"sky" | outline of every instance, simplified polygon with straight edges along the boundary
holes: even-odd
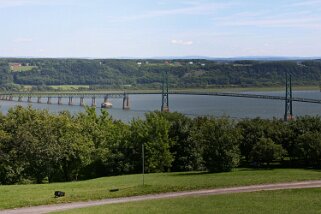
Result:
[[[132,57],[137,58],[198,56],[215,57],[272,56],[321,57],[321,0],[0,0],[0,57],[72,57],[109,58]]]

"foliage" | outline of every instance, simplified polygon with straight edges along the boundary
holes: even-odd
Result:
[[[317,60],[295,61],[219,61],[195,59],[195,60],[172,60],[168,65],[166,60],[161,60],[95,59],[26,59],[2,58],[0,61],[0,87],[9,90],[20,90],[19,85],[32,85],[34,90],[38,90],[43,88],[50,89],[46,86],[61,85],[89,85],[92,90],[104,88],[130,88],[134,89],[145,88],[160,88],[162,80],[162,73],[168,70],[171,89],[172,88],[213,87],[230,86],[239,86],[243,87],[252,86],[279,86],[284,84],[284,76],[285,72],[291,72],[293,77],[293,84],[298,85],[319,85],[321,69],[321,62]],[[29,72],[10,72],[9,63],[19,63],[28,65]],[[193,61],[193,65],[188,63]]]
[[[273,161],[273,166],[309,167],[321,168],[321,117],[299,117],[292,121],[286,122],[279,120],[250,119],[235,121],[228,118],[212,118],[204,117],[190,118],[178,113],[151,112],[146,114],[146,118],[134,120],[127,124],[120,121],[115,121],[109,116],[108,112],[103,110],[98,115],[95,108],[86,108],[85,112],[73,115],[68,112],[53,114],[45,110],[38,110],[18,106],[12,109],[5,115],[0,114],[0,184],[14,184],[26,182],[35,183],[66,181],[142,172],[142,145],[145,151],[145,172],[152,172],[207,170],[211,172],[229,171],[238,166],[251,166],[262,167],[266,164],[270,165]]]
[[[180,113],[175,112],[173,113],[159,113],[170,123],[169,132],[169,137],[173,142],[171,149],[171,153],[173,154],[174,158],[171,169],[173,171],[190,171],[203,169],[202,146],[198,140],[194,140],[191,133],[196,132],[196,125],[195,127],[192,119]]]
[[[321,168],[321,133],[310,132],[306,132],[298,138],[298,146],[300,149],[302,157],[305,160],[306,164],[315,167]]]
[[[291,133],[287,126],[282,121],[274,119],[272,120],[266,120],[259,118],[253,119],[246,119],[238,123],[237,126],[241,131],[243,137],[240,144],[240,150],[246,161],[250,161],[251,157],[250,153],[252,152],[254,146],[263,138],[267,138],[282,145],[286,146],[288,142],[287,140]]]
[[[260,166],[261,164],[265,163],[269,166],[272,161],[277,161],[281,160],[284,156],[285,152],[281,145],[278,145],[274,143],[272,139],[268,138],[260,138],[258,142],[253,146],[251,151],[250,154],[250,159],[256,166]]]
[[[133,160],[139,157],[138,154],[142,154],[140,149],[144,146],[145,154],[145,166],[147,172],[161,172],[168,171],[170,168],[173,160],[173,156],[170,151],[170,147],[172,146],[172,142],[168,134],[168,130],[170,125],[168,121],[163,117],[159,114],[155,113],[147,113],[145,121],[139,120],[134,120],[131,125],[131,142],[135,147],[137,156]],[[139,161],[136,159],[138,164]]]
[[[196,138],[193,140],[199,140],[204,146],[203,157],[206,168],[212,172],[231,171],[234,167],[238,166],[240,157],[239,154],[239,144],[240,136],[237,129],[234,128],[234,124],[225,118],[221,119],[212,119],[206,120],[199,130],[196,131],[199,133],[195,133]]]

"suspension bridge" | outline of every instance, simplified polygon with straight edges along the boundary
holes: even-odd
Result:
[[[291,76],[286,74],[286,91],[285,96],[278,96],[257,94],[241,93],[218,92],[188,91],[177,91],[173,90],[169,91],[168,86],[167,74],[165,73],[161,92],[136,91],[116,92],[104,92],[100,91],[86,92],[19,92],[4,92],[0,93],[0,100],[5,101],[10,101],[34,103],[54,104],[61,105],[66,104],[71,106],[76,105],[84,106],[85,105],[97,106],[96,98],[103,98],[104,102],[100,105],[110,102],[108,98],[119,98],[123,99],[123,104],[122,108],[125,110],[130,110],[130,95],[161,95],[162,97],[161,111],[169,111],[169,95],[186,95],[209,96],[218,96],[233,97],[255,99],[280,100],[285,101],[285,109],[284,120],[289,120],[293,119],[292,102],[310,103],[321,104],[321,99],[315,99],[292,97],[292,89]],[[85,98],[91,100],[89,104],[84,102]]]

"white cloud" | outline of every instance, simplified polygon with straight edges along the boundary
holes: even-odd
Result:
[[[179,45],[188,46],[193,45],[193,41],[189,41],[179,40],[174,39],[170,41],[172,42],[171,43],[175,45]]]

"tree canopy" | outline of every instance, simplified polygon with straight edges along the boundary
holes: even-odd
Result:
[[[167,70],[169,74],[170,88],[203,87],[242,86],[274,86],[283,85],[285,80],[284,76],[286,72],[292,73],[293,84],[298,85],[318,85],[320,80],[321,66],[321,62],[317,60],[297,61],[231,61],[193,60],[149,60],[145,59],[137,60],[115,59],[19,59],[10,58],[6,59],[4,58],[0,60],[0,88],[10,90],[20,90],[19,85],[32,85],[36,89],[48,89],[47,86],[56,85],[90,85],[90,89],[105,88],[129,88],[133,89],[146,88],[160,88],[162,80],[162,73]],[[17,63],[28,68],[18,72],[14,72],[9,65],[13,63]]]

